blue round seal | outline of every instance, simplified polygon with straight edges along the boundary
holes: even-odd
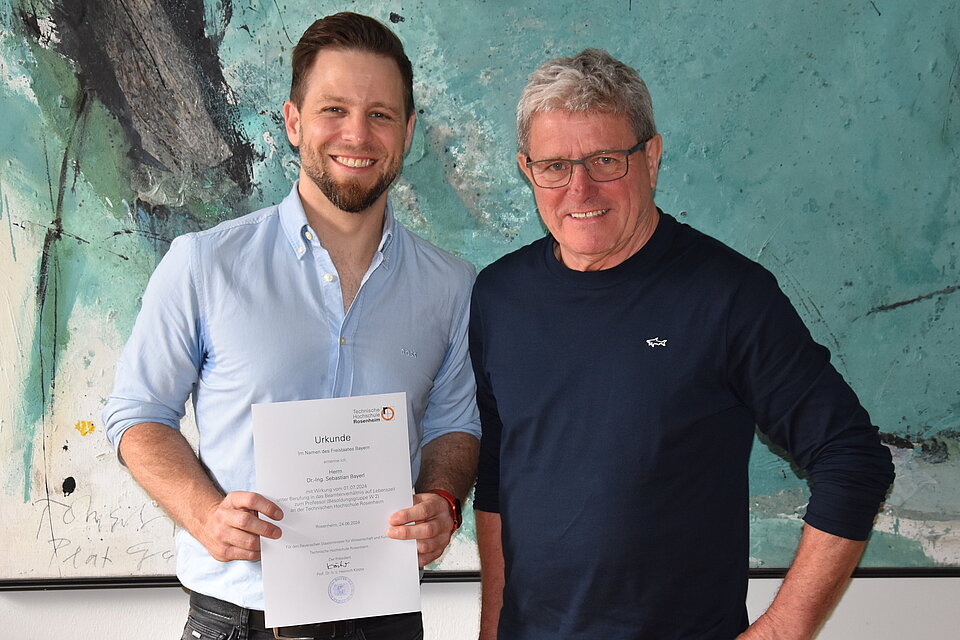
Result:
[[[353,582],[348,577],[342,576],[337,576],[328,584],[328,595],[331,601],[338,603],[344,603],[352,599],[355,590]]]

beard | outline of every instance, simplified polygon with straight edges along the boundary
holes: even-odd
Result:
[[[345,212],[359,213],[371,207],[390,186],[400,173],[402,166],[402,157],[391,160],[383,168],[379,177],[375,183],[368,186],[356,180],[338,181],[325,170],[323,158],[327,155],[323,152],[317,153],[307,147],[301,146],[301,164],[307,175],[335,207]]]

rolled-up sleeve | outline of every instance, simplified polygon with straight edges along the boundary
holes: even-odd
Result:
[[[458,301],[458,307],[452,318],[448,348],[429,393],[422,423],[423,427],[421,446],[448,433],[467,433],[479,439],[481,432],[475,397],[475,382],[468,349],[469,295],[465,292]],[[474,277],[473,272],[465,267],[463,275],[466,280],[460,290],[468,293]]]
[[[146,422],[155,422],[177,429],[185,412],[185,404],[196,383],[202,362],[201,293],[195,277],[194,240],[190,234],[175,240],[151,277],[142,300],[142,304],[131,335],[124,348],[117,366],[114,388],[102,413],[107,437],[116,449],[124,432],[132,426]]]
[[[878,509],[895,477],[890,452],[880,441],[879,432],[853,391],[831,364],[829,351],[814,341],[799,316],[770,273],[759,267],[749,271],[732,302],[727,337],[729,372],[735,391],[746,405],[752,408],[756,422],[774,443],[788,451],[795,462],[810,475],[811,496],[804,519],[811,526],[831,534],[854,540],[865,540],[868,536]]]

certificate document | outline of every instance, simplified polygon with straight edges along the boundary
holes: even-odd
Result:
[[[341,398],[252,405],[257,491],[280,506],[284,512],[281,539],[261,539],[261,548],[266,625],[283,626],[420,611],[419,572],[416,541],[387,538],[388,516],[413,504],[405,392]]]

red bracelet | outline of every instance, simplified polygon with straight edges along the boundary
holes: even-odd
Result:
[[[462,524],[462,520],[461,501],[450,493],[441,489],[430,489],[425,492],[428,493],[433,493],[440,496],[446,500],[449,504],[454,523],[453,531],[455,532]]]

